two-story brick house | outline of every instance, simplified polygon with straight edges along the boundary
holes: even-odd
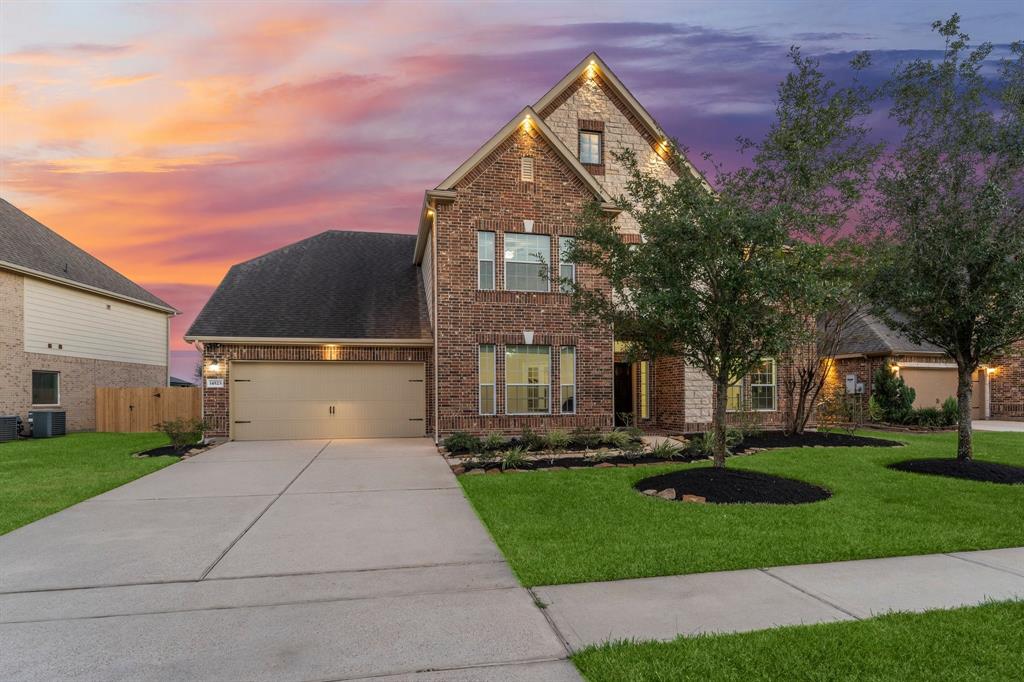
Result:
[[[679,431],[707,429],[712,409],[712,383],[699,371],[674,358],[628,364],[610,329],[588,325],[571,311],[570,296],[560,291],[559,278],[574,278],[600,287],[597,274],[562,258],[582,207],[595,201],[615,213],[612,197],[624,193],[627,175],[615,155],[630,148],[644,167],[671,182],[678,172],[696,173],[686,160],[671,158],[665,133],[599,57],[591,53],[534,105],[524,108],[436,187],[425,192],[416,236],[331,231],[233,267],[185,337],[202,345],[205,368],[204,405],[215,435],[248,438],[346,437],[447,434],[457,431],[514,433],[524,429],[612,428],[619,413],[634,413],[641,426]],[[764,412],[769,423],[779,411],[778,369],[772,359],[738,386],[729,400]],[[636,224],[628,213],[615,216],[623,240],[640,240]]]

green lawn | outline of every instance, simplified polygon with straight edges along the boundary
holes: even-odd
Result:
[[[0,443],[0,535],[178,461],[176,457],[132,458],[132,453],[163,445],[169,441],[160,433],[75,433],[63,437]]]
[[[1024,669],[1024,602],[1003,602],[946,611],[934,611],[918,614],[891,614],[864,621],[779,628],[749,633],[681,638],[671,642],[621,643],[589,648],[574,655],[573,660],[586,678],[592,682],[627,680],[631,682],[793,680],[1019,680]]]
[[[708,463],[575,470],[508,475],[458,477],[465,491],[524,585],[572,583],[781,565],[1016,546],[1024,544],[1024,486],[999,485],[886,470],[885,464],[904,459],[954,455],[955,433],[921,435],[869,434],[907,442],[906,448],[813,448],[778,450],[729,459],[728,465],[804,480],[831,489],[834,497],[822,502],[796,506],[682,504],[641,495],[631,488],[637,480],[681,467],[704,466]],[[1024,434],[980,432],[975,435],[977,458],[1024,466]]]

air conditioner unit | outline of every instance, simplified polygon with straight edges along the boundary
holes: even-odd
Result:
[[[20,418],[16,415],[2,415],[0,418],[0,442],[17,440],[19,436],[19,424]]]
[[[29,419],[31,426],[31,435],[35,438],[42,438],[65,435],[66,431],[66,411],[36,411],[34,412],[29,412]]]

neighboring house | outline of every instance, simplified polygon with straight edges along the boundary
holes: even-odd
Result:
[[[195,383],[191,381],[179,378],[180,377],[170,376],[169,381],[169,385],[172,387],[196,387]]]
[[[425,192],[416,236],[353,232],[327,232],[232,267],[185,337],[201,345],[204,358],[204,414],[214,424],[212,434],[238,439],[445,435],[458,431],[516,433],[523,429],[612,428],[618,413],[633,413],[642,428],[705,430],[711,420],[713,385],[700,371],[672,358],[630,363],[614,343],[611,329],[591,326],[571,311],[570,298],[547,273],[599,285],[597,273],[560,257],[574,235],[577,215],[594,200],[615,216],[623,241],[640,241],[633,217],[617,213],[611,197],[624,193],[628,174],[614,155],[633,149],[642,167],[671,182],[679,173],[696,173],[685,159],[672,158],[665,133],[596,54],[582,61],[534,105],[526,107],[436,187]],[[737,385],[734,407],[754,407],[764,423],[778,422],[780,368],[769,358],[760,372]]]
[[[25,420],[30,410],[65,409],[69,431],[95,429],[95,387],[168,385],[169,320],[175,309],[4,200],[0,199],[0,415],[18,414]]]
[[[914,408],[939,407],[946,398],[956,396],[958,380],[955,361],[939,348],[929,343],[915,343],[870,314],[863,314],[848,325],[839,346],[831,382],[833,390],[856,393],[858,384],[865,399],[871,396],[876,369],[889,364],[916,393]],[[973,415],[975,419],[1024,419],[1024,342],[1015,345],[1011,352],[976,371],[973,377]]]

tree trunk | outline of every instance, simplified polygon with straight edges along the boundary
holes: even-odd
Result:
[[[958,397],[959,419],[957,455],[957,460],[969,461],[973,459],[972,427],[972,395],[973,389],[972,372],[968,369],[961,367],[958,371]]]
[[[713,421],[712,425],[714,437],[713,458],[715,467],[720,468],[725,466],[726,452],[726,423],[728,379],[719,377],[716,381],[716,388]]]

